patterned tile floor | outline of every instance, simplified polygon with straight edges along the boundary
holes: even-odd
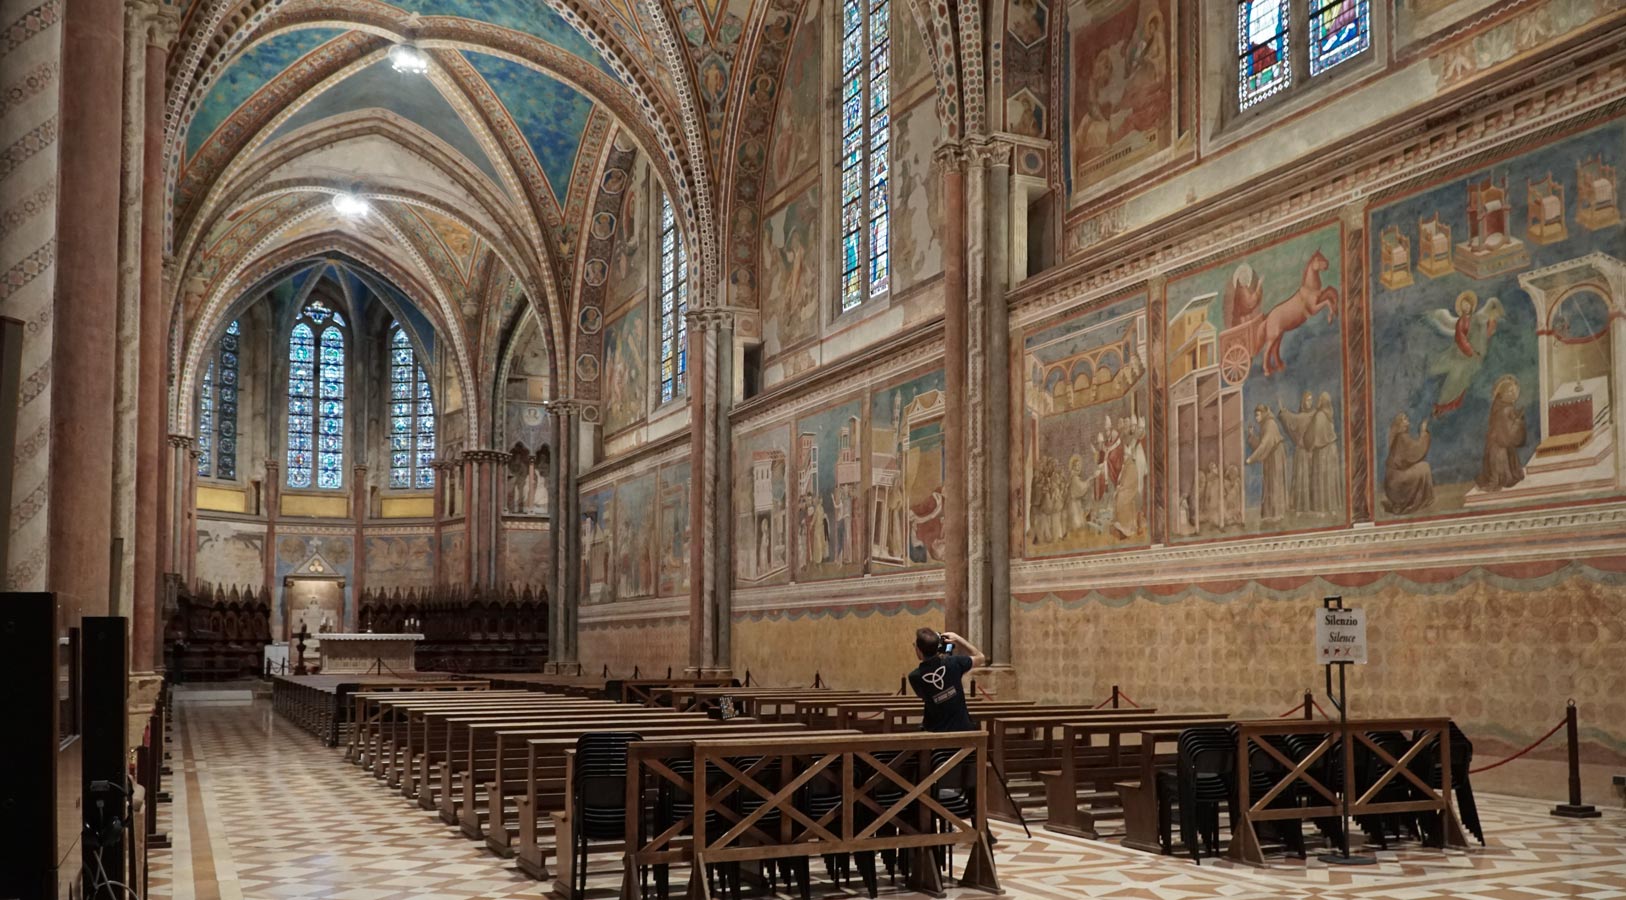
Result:
[[[355,768],[258,702],[249,705],[178,705],[170,785],[175,800],[160,807],[160,828],[172,836],[173,849],[154,851],[150,895],[157,900],[493,900],[543,897],[546,888]],[[1126,898],[1130,900],[1435,900],[1537,900],[1557,898],[1626,899],[1626,812],[1606,811],[1602,819],[1578,822],[1550,818],[1547,803],[1497,796],[1481,796],[1479,804],[1490,846],[1448,853],[1412,847],[1379,854],[1379,865],[1350,870],[1284,859],[1262,870],[1206,860],[1202,866],[1037,830],[1030,840],[1019,829],[998,825],[1000,877],[1009,896],[1020,898]],[[589,897],[613,897],[620,880],[607,858],[590,881]],[[852,897],[856,894],[816,883],[816,897]],[[919,896],[887,888],[884,877],[882,897],[903,900]],[[974,891],[954,890],[951,898],[984,896]]]

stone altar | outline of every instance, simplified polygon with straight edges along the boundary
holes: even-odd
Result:
[[[416,643],[425,639],[423,634],[324,633],[320,635],[321,647],[321,674],[405,674],[415,672],[414,657]]]

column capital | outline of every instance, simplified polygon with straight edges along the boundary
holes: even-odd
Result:
[[[504,463],[512,456],[509,452],[490,449],[477,449],[465,451],[462,456],[462,460],[477,462],[493,462]]]
[[[685,314],[685,320],[688,327],[691,331],[705,332],[719,330],[724,327],[732,328],[735,324],[736,312],[732,307],[708,307],[706,308],[691,308]]]
[[[934,148],[932,155],[932,165],[942,171],[962,171],[967,161],[967,155],[965,145],[958,141],[945,141]]]
[[[151,17],[148,35],[148,43],[150,47],[156,47],[168,54],[179,34],[181,23],[181,14],[178,7],[167,4],[159,3],[155,14]]]
[[[195,440],[192,436],[172,433],[168,435],[168,442],[171,447],[177,449],[185,449],[191,446]]]
[[[572,415],[580,415],[587,404],[576,398],[561,398],[544,402],[543,405],[549,412],[567,416]]]
[[[995,136],[990,136],[968,143],[967,152],[971,160],[984,167],[1011,166],[1016,145],[1010,140]]]

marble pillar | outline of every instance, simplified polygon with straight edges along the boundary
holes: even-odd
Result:
[[[446,494],[449,477],[449,464],[443,459],[436,458],[430,465],[435,477],[435,488],[433,492],[433,542],[432,547],[433,571],[432,584],[438,588],[445,584],[445,563],[443,549],[444,520],[446,516]]]
[[[174,7],[155,6],[145,33],[144,76],[139,333],[140,354],[136,457],[138,476],[135,487],[134,609],[132,667],[139,671],[156,671],[162,666],[161,617],[157,612],[161,578],[161,545],[166,544],[164,522],[165,501],[160,478],[152,475],[163,470],[167,437],[167,342],[165,338],[164,261],[164,177],[162,148],[165,132],[164,109],[165,72],[170,48],[178,29],[178,13]]]
[[[48,584],[69,610],[85,614],[108,614],[111,570],[113,474],[114,369],[118,299],[119,218],[108,211],[118,209],[120,198],[121,93],[111,87],[123,82],[124,15],[121,0],[66,0],[63,9],[62,75],[59,161],[61,190],[57,192],[57,276],[53,342],[49,545]]]
[[[134,632],[135,559],[139,534],[136,512],[136,498],[140,373],[140,315],[142,279],[145,118],[146,32],[157,5],[153,0],[126,0],[124,7],[124,53],[122,87],[120,159],[119,241],[117,264],[118,292],[116,326],[117,352],[113,362],[115,400],[111,434],[113,457],[112,531],[114,539],[122,541],[123,550],[112,575],[120,590],[111,603],[115,614],[127,617],[132,630],[129,660],[132,671],[144,671],[145,661],[136,655],[139,641]]]
[[[353,573],[350,583],[352,589],[351,594],[358,601],[353,605],[359,608],[359,601],[367,589],[365,574],[366,568],[366,544],[364,536],[364,524],[370,512],[368,508],[368,485],[367,480],[368,468],[364,463],[352,466],[351,509],[354,526],[353,537]]]
[[[994,664],[1008,664],[1011,659],[1010,524],[1011,444],[1021,425],[1013,413],[1020,408],[1012,396],[1009,308],[1005,297],[1010,283],[1010,252],[1012,204],[1011,162],[1014,149],[1009,143],[993,141],[985,149],[988,168],[986,229],[987,391],[987,476],[988,598],[986,651]]]
[[[184,572],[184,535],[190,502],[186,490],[193,438],[187,435],[169,434],[168,438],[169,452],[164,489],[170,498],[168,519],[169,533],[167,544],[167,558],[162,561],[167,571],[180,577]]]
[[[550,554],[555,562],[553,586],[550,605],[549,664],[555,672],[573,667],[577,660],[577,616],[583,563],[578,490],[578,482],[581,402],[567,398],[547,402],[555,433],[555,461],[550,509],[552,535]]]
[[[283,484],[280,463],[275,457],[264,460],[264,513],[266,517],[266,533],[263,552],[263,587],[273,597],[271,619],[271,634],[279,639],[283,632],[280,596],[281,587],[276,578],[277,535],[280,516],[280,492]]]
[[[689,404],[691,479],[702,488],[690,495],[690,578],[688,672],[697,675],[709,662],[709,618],[707,611],[711,573],[707,566],[711,529],[702,496],[707,477],[706,459],[713,440],[710,415],[711,395],[706,388],[708,377],[715,384],[715,376],[712,369],[716,356],[710,333],[710,318],[702,315],[700,309],[691,309],[686,315]]]
[[[968,549],[967,520],[966,450],[967,342],[966,275],[967,271],[965,155],[958,143],[942,144],[933,154],[943,185],[942,203],[943,221],[945,415],[944,420],[946,486],[945,490],[945,594],[944,599],[945,629],[959,632],[967,630]]]

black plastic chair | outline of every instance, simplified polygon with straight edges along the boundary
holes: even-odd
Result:
[[[1200,863],[1201,851],[1205,846],[1212,855],[1219,855],[1219,808],[1223,804],[1229,807],[1233,826],[1236,818],[1235,780],[1237,739],[1231,727],[1211,726],[1184,730],[1178,740],[1177,771],[1181,841],[1196,863]]]
[[[584,734],[577,741],[571,790],[574,819],[572,826],[575,865],[572,892],[573,900],[580,900],[586,889],[588,848],[591,841],[623,841],[626,835],[626,812],[628,744],[643,738],[636,732],[602,732]]]
[[[1471,783],[1470,771],[1473,757],[1473,744],[1452,721],[1450,724],[1452,784],[1463,826],[1484,845],[1485,840]],[[1414,765],[1414,771],[1420,770],[1422,778],[1433,788],[1439,789],[1442,781],[1438,738],[1419,732],[1414,735],[1414,740],[1427,739],[1429,743],[1420,753]]]
[[[1408,814],[1381,814],[1357,817],[1357,824],[1382,848],[1387,848],[1390,839],[1418,838],[1415,816]],[[1392,768],[1363,743],[1357,742],[1355,749],[1356,782],[1358,793],[1362,796]],[[1402,774],[1395,774],[1371,800],[1380,803],[1403,803],[1418,799],[1414,786]],[[1368,732],[1366,737],[1391,757],[1399,761],[1412,748],[1412,741],[1399,731]]]
[[[656,831],[664,831],[683,818],[692,816],[694,812],[694,800],[692,795],[678,792],[667,782],[662,787],[656,801],[655,826]],[[707,812],[704,823],[691,823],[691,829],[698,842],[709,842],[727,831],[729,826],[727,821],[714,806]],[[719,865],[708,865],[708,872],[713,880],[724,888],[736,900],[740,895],[740,868],[738,863],[726,863]],[[721,770],[709,763],[705,777],[709,796],[715,798],[715,794],[725,781]],[[655,879],[659,896],[665,900],[669,894],[669,866],[659,863],[655,868]],[[667,761],[668,768],[676,775],[687,778],[694,778],[692,758],[682,758]]]

